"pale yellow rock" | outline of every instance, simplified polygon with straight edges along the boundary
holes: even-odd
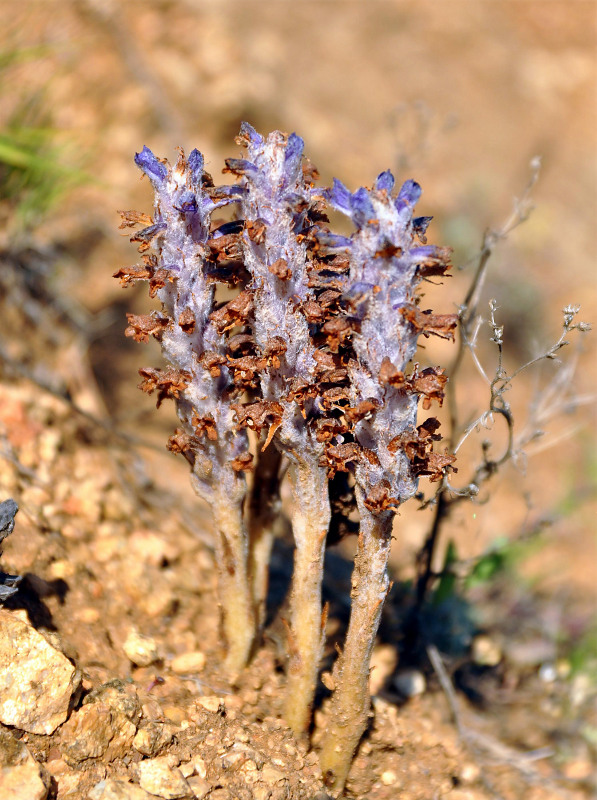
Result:
[[[168,756],[141,761],[138,766],[140,786],[151,794],[157,795],[168,800],[174,800],[181,797],[187,797],[190,793],[190,787],[178,768],[171,766]]]
[[[25,745],[15,739],[8,731],[0,730],[0,797],[4,800],[45,800],[48,794],[50,783],[50,778],[43,766],[37,763]]]
[[[87,795],[87,800],[156,800],[153,796],[137,785],[123,780],[113,779],[99,781]]]
[[[261,780],[271,786],[275,784],[279,781],[285,778],[285,775],[278,769],[272,765],[266,763],[263,767],[260,774]]]
[[[148,666],[159,658],[157,647],[155,640],[148,636],[144,636],[134,629],[132,629],[126,639],[123,646],[123,651],[132,663],[138,666]]]
[[[397,777],[396,773],[392,770],[387,770],[382,773],[380,777],[381,781],[384,786],[389,786],[394,785],[397,781]]]
[[[146,726],[138,730],[133,741],[133,745],[138,751],[144,755],[152,757],[157,755],[161,749],[167,745],[172,739],[177,730],[176,726],[169,723],[155,722],[149,722]]]
[[[73,562],[65,559],[61,559],[56,561],[49,565],[49,574],[52,579],[62,579],[71,578],[75,573],[75,566]]]
[[[493,667],[498,665],[503,657],[502,651],[497,641],[491,637],[486,635],[478,635],[473,639],[471,651],[472,655],[472,659],[474,663],[483,666]]]
[[[112,714],[108,706],[101,703],[96,703],[84,706],[72,715],[62,730],[62,742],[61,751],[68,764],[74,765],[91,758],[98,758],[104,756],[114,735],[114,731],[111,724]]]
[[[52,734],[66,719],[70,698],[80,682],[80,675],[71,662],[53,647],[31,626],[20,620],[9,612],[0,610],[0,722],[36,734]]]
[[[181,675],[200,672],[205,668],[206,658],[205,654],[199,651],[187,652],[175,657],[170,664],[172,671]]]
[[[212,783],[198,776],[189,777],[188,784],[194,796],[197,800],[203,800],[208,794],[212,788]]]
[[[84,607],[77,612],[77,617],[80,622],[84,624],[93,624],[99,621],[101,615],[98,609],[90,607]]]
[[[210,712],[216,713],[224,707],[224,702],[223,698],[213,695],[211,696],[201,697],[196,701],[198,705]]]

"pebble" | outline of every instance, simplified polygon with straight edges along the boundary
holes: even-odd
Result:
[[[591,680],[587,674],[579,673],[573,677],[570,688],[570,700],[573,707],[578,708],[584,704],[592,689]]]
[[[593,766],[590,761],[583,759],[577,759],[571,761],[564,765],[563,772],[566,777],[571,780],[583,780],[589,778],[593,773]]]
[[[472,762],[468,762],[463,765],[458,776],[462,784],[467,785],[475,783],[478,779],[480,775],[480,769],[478,765]]]
[[[74,563],[66,559],[62,559],[56,561],[49,565],[48,572],[51,579],[66,579],[74,577],[76,567]]]
[[[14,738],[9,731],[0,730],[0,795],[3,800],[47,800],[50,784],[50,777],[42,765],[35,760],[25,745]]]
[[[396,670],[397,658],[396,648],[391,645],[377,645],[374,649],[372,654],[370,668],[370,691],[371,695],[377,694],[383,687],[390,676]]]
[[[262,768],[260,776],[262,781],[267,784],[271,786],[277,783],[285,778],[285,775],[278,769],[272,765],[266,763]]]
[[[138,723],[141,717],[142,712],[140,699],[133,685],[127,682],[116,679],[100,686],[88,695],[84,704],[100,701],[109,707],[112,711],[121,713],[134,723]]]
[[[123,650],[125,654],[133,664],[142,667],[148,666],[159,659],[157,645],[154,639],[148,636],[144,636],[133,628],[128,635],[123,645]]]
[[[106,779],[97,783],[87,795],[87,800],[155,800],[155,798],[139,786],[124,780],[112,779]]]
[[[77,618],[81,623],[86,625],[93,624],[99,621],[101,617],[101,615],[98,609],[91,607],[84,607],[79,610],[77,614]]]
[[[153,722],[149,722],[146,726],[138,730],[133,740],[133,745],[141,754],[151,757],[156,756],[172,739],[177,730],[176,726],[169,723]]]
[[[76,764],[90,758],[99,758],[106,753],[108,746],[115,734],[111,724],[111,713],[109,708],[101,703],[95,703],[83,707],[73,714],[61,731],[63,739],[61,749],[67,764]]]
[[[168,800],[188,796],[190,792],[189,785],[178,768],[172,767],[168,756],[141,761],[138,766],[140,786],[151,794],[159,796]]]
[[[175,547],[162,537],[150,531],[136,530],[127,538],[127,545],[131,552],[133,553],[145,563],[149,564],[156,567],[160,567],[165,562],[171,562],[177,559],[180,553],[179,549]]]
[[[479,635],[474,638],[472,643],[471,650],[472,659],[474,663],[481,666],[494,667],[500,663],[503,657],[502,649],[494,638],[486,635]]]
[[[210,782],[199,776],[194,776],[189,778],[187,782],[194,796],[198,800],[203,800],[208,794],[212,788],[213,784]]]
[[[204,709],[213,713],[217,713],[224,708],[224,702],[223,698],[213,695],[211,696],[202,697],[197,699],[196,703]]]
[[[70,699],[80,682],[80,675],[73,665],[64,655],[54,648],[33,627],[6,611],[0,611],[0,723],[16,727],[31,733],[50,735],[66,720]]]
[[[382,773],[380,777],[381,783],[385,786],[390,786],[396,784],[398,777],[396,773],[392,770],[387,770]]]
[[[175,657],[170,664],[172,671],[179,675],[200,672],[204,669],[206,662],[206,657],[204,653],[199,651],[184,653]]]
[[[540,666],[538,673],[539,679],[544,683],[550,684],[555,682],[558,677],[557,669],[555,664],[551,662],[546,662]]]
[[[426,680],[424,674],[417,670],[412,669],[410,670],[404,670],[397,673],[393,680],[394,685],[398,692],[407,698],[415,697],[424,693],[426,689]]]

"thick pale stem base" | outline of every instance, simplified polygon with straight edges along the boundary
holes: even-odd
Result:
[[[247,535],[243,520],[243,503],[226,491],[226,483],[214,488],[212,510],[216,532],[216,557],[218,568],[218,590],[222,613],[222,625],[227,647],[225,667],[232,676],[236,676],[247,665],[255,637],[255,620],[253,604],[247,571],[248,547]]]
[[[293,533],[296,545],[293,577],[290,601],[289,660],[285,717],[286,721],[298,737],[304,736],[309,726],[325,634],[321,598],[325,544],[331,516],[326,471],[317,464],[291,464],[289,474],[295,502],[293,513]]]
[[[370,713],[369,674],[370,659],[381,617],[381,611],[389,589],[389,580],[386,567],[391,543],[392,515],[387,513],[381,516],[374,516],[360,505],[361,524],[352,580],[352,604],[350,620],[344,648],[335,665],[333,675],[335,688],[331,701],[328,723],[324,735],[320,758],[323,775],[329,791],[336,798],[342,794],[356,748],[368,724]]]

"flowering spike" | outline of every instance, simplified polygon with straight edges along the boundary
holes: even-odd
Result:
[[[200,185],[203,176],[204,160],[203,155],[195,148],[190,152],[188,159],[188,165],[191,187],[196,190]]]
[[[383,190],[389,193],[391,192],[394,186],[395,180],[393,175],[390,170],[386,170],[380,174],[376,180],[375,186],[376,190],[381,191]]]
[[[246,122],[242,122],[240,129],[240,137],[245,139],[252,144],[257,146],[263,143],[263,138],[250,124]]]
[[[396,206],[399,210],[405,202],[412,207],[417,203],[422,193],[420,185],[414,180],[410,179],[403,184],[396,199]]]
[[[304,148],[304,143],[301,137],[292,132],[288,138],[284,156],[286,173],[290,182],[296,180],[296,172],[300,166]]]
[[[167,174],[167,167],[157,159],[151,150],[145,145],[141,152],[135,155],[135,162],[145,173],[155,185],[161,185],[166,178]]]
[[[426,410],[434,399],[441,403],[447,377],[440,368],[411,366],[419,335],[452,338],[457,316],[436,314],[421,308],[416,290],[422,278],[444,274],[449,266],[449,249],[426,244],[425,236],[431,217],[412,217],[422,188],[408,179],[394,198],[394,177],[389,169],[379,174],[371,189],[360,188],[353,193],[337,178],[327,190],[314,189],[318,171],[303,156],[303,139],[275,131],[265,138],[244,122],[236,141],[246,149],[246,158],[227,159],[225,171],[237,176],[235,186],[213,186],[198,150],[180,156],[173,170],[146,147],[134,158],[155,189],[155,218],[123,211],[123,227],[142,226],[134,236],[144,263],[116,272],[124,285],[144,279],[163,306],[158,313],[128,316],[126,335],[142,342],[153,336],[161,343],[168,367],[141,370],[143,390],[175,401],[181,425],[169,441],[170,450],[183,454],[191,464],[193,485],[211,504],[216,532],[216,557],[229,667],[237,671],[245,664],[264,618],[269,556],[283,460],[294,499],[292,526],[296,547],[289,609],[289,654],[285,719],[300,738],[308,730],[325,635],[325,617],[321,600],[324,554],[329,531],[352,530],[347,514],[359,510],[360,527],[352,586],[352,611],[346,641],[334,667],[334,687],[321,754],[322,768],[334,797],[341,793],[354,751],[369,719],[369,662],[389,584],[387,565],[395,510],[415,493],[420,474],[439,481],[454,457],[431,452],[438,424],[433,417],[417,427],[418,400]],[[351,236],[338,234],[327,225],[326,203],[348,217],[355,228]],[[237,202],[238,211],[230,222],[212,220],[215,208]],[[215,282],[225,282],[235,295],[216,303]],[[249,497],[244,474],[254,469],[253,490]],[[261,438],[249,446],[248,428]]]
[[[333,207],[347,214],[349,214],[351,210],[351,201],[352,195],[346,186],[338,179],[333,178],[333,188],[323,191],[323,195]]]

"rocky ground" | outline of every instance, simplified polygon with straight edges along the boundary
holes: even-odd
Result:
[[[306,752],[279,718],[284,691],[284,636],[274,622],[252,665],[233,687],[222,673],[209,524],[198,507],[186,506],[148,480],[134,447],[31,381],[5,376],[2,383],[0,484],[3,496],[17,497],[20,507],[14,532],[5,544],[4,569],[24,576],[18,591],[0,612],[0,659],[1,787],[4,800],[152,798],[291,799],[326,798],[315,751]],[[453,800],[583,798],[591,795],[593,746],[588,733],[597,723],[596,691],[582,675],[570,681],[565,660],[558,663],[556,645],[544,637],[530,642],[522,620],[517,634],[500,648],[497,636],[476,638],[476,656],[466,663],[484,709],[475,711],[460,696],[458,718],[433,676],[427,692],[423,671],[396,671],[396,645],[380,643],[374,655],[372,727],[357,756],[346,791],[349,798],[420,800],[446,796]],[[338,557],[328,592],[346,590],[347,566]],[[274,564],[274,583],[288,580],[288,551],[281,550]],[[331,616],[329,656],[342,621]],[[325,701],[315,715],[316,729],[325,723]]]
[[[87,171],[87,178],[23,235],[12,198],[0,197],[0,353],[0,501],[13,497],[19,506],[14,532],[5,540],[0,569],[24,578],[0,611],[0,800],[193,800],[323,800],[327,795],[317,765],[317,731],[325,724],[326,692],[318,698],[312,752],[294,740],[281,718],[285,681],[285,637],[280,615],[292,561],[291,543],[282,525],[272,567],[271,617],[260,652],[234,686],[223,673],[209,517],[190,489],[185,464],[164,451],[175,418],[136,391],[136,369],[157,360],[157,353],[124,340],[125,311],[147,311],[140,293],[123,294],[110,275],[136,256],[117,231],[117,208],[150,209],[149,191],[132,166],[132,154],[144,144],[169,157],[177,145],[202,148],[215,175],[245,117],[263,132],[277,127],[300,132],[326,183],[336,174],[354,189],[390,165],[400,177],[416,177],[425,188],[425,213],[435,214],[435,241],[455,247],[456,277],[442,288],[441,310],[452,311],[468,286],[467,258],[477,252],[483,229],[505,218],[528,176],[528,160],[538,152],[546,156],[533,216],[501,249],[486,291],[500,302],[509,350],[523,359],[537,340],[550,342],[564,304],[583,302],[583,318],[595,321],[594,140],[595,27],[592,4],[568,2],[367,4],[303,3],[293,16],[285,3],[238,2],[26,2],[0,4],[3,53],[21,55],[1,60],[0,117],[55,130],[56,157]],[[597,692],[589,658],[573,648],[587,640],[594,608],[595,563],[590,500],[593,464],[586,423],[575,419],[547,432],[562,445],[529,459],[530,482],[518,469],[492,487],[492,503],[467,506],[449,528],[464,558],[475,556],[497,537],[513,534],[547,514],[551,533],[517,576],[480,584],[447,617],[431,620],[443,653],[435,669],[427,660],[410,664],[399,646],[408,578],[427,523],[421,512],[404,510],[394,564],[396,582],[372,661],[372,725],[358,752],[347,786],[347,800],[554,800],[585,800],[596,795]],[[351,551],[335,548],[330,554],[325,592],[331,604],[325,665],[328,669],[347,618]],[[594,391],[595,361],[585,351],[575,378],[581,398]],[[463,407],[482,405],[473,369],[463,383]],[[429,343],[425,358],[449,364],[452,351]],[[464,636],[466,648],[450,653],[450,642]]]

